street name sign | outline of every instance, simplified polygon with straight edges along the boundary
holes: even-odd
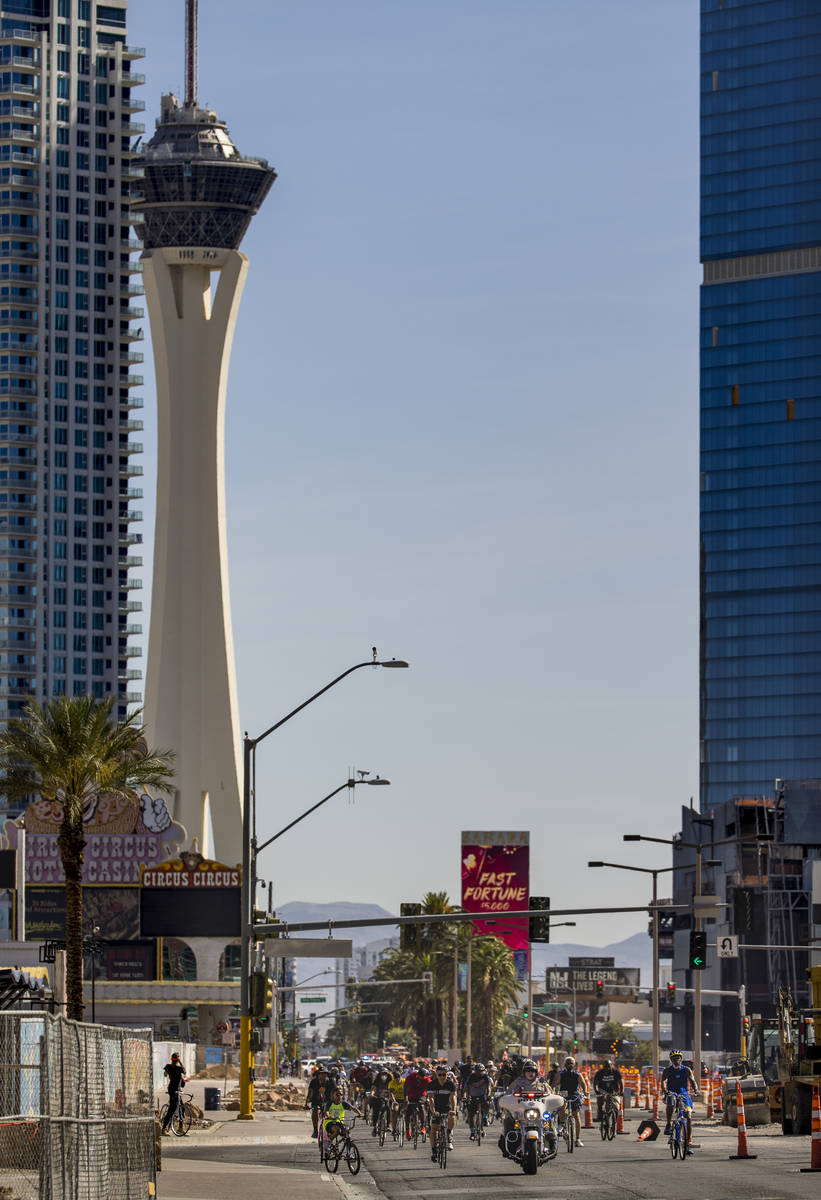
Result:
[[[319,958],[348,959],[353,957],[352,939],[335,938],[331,939],[319,938],[292,938],[268,938],[264,940],[265,951],[270,957],[285,958]]]

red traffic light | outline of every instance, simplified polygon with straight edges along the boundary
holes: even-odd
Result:
[[[604,985],[602,980],[596,980],[595,984],[596,994],[597,997],[601,997],[603,994],[603,989]]]

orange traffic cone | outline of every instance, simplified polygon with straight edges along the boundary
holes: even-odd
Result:
[[[660,1131],[658,1125],[652,1121],[645,1120],[638,1126],[638,1136],[636,1140],[640,1141],[651,1140],[655,1140],[658,1136]]]
[[[621,1095],[618,1116],[617,1114],[616,1131],[617,1135],[623,1135],[627,1133],[624,1127],[624,1110],[625,1104],[623,1095]]]
[[[635,1085],[633,1091],[633,1107],[640,1108],[641,1099],[640,1098],[640,1089],[641,1085],[640,1080],[640,1075],[637,1073],[635,1080]]]
[[[591,1098],[588,1089],[585,1093],[584,1102],[584,1128],[589,1129],[594,1127],[592,1112]]]
[[[721,1114],[724,1110],[723,1100],[724,1092],[724,1085],[722,1077],[717,1077],[716,1082],[716,1097],[715,1110],[716,1114]]]
[[[757,1155],[751,1154],[748,1151],[745,1116],[743,1098],[740,1079],[736,1085],[737,1118],[738,1140],[738,1151],[736,1155],[727,1156],[732,1160],[751,1159],[757,1158]]]
[[[645,1111],[650,1111],[651,1107],[651,1080],[649,1072],[646,1077],[645,1106]]]
[[[658,1120],[659,1110],[659,1089],[658,1080],[654,1078],[652,1114],[654,1122]]]
[[[706,1119],[709,1120],[714,1116],[714,1080],[709,1078],[706,1086],[707,1094],[706,1115]]]
[[[814,1085],[812,1093],[812,1129],[811,1152],[811,1164],[809,1168],[802,1168],[800,1173],[807,1173],[821,1170],[821,1100],[818,1087]]]

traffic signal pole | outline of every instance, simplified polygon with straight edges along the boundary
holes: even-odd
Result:
[[[696,969],[694,984],[694,1073],[697,1087],[701,1087],[701,1057],[702,1035],[702,1000],[701,971]],[[702,883],[702,847],[699,843],[696,848],[695,879],[695,895],[700,898]],[[694,907],[694,928],[696,932],[700,932],[702,928],[702,920],[699,909]]]

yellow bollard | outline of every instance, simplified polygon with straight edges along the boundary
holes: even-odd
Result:
[[[254,1056],[250,1048],[251,1018],[244,1016],[240,1018],[240,1110],[237,1119],[242,1120],[254,1120],[254,1089],[253,1078]]]

